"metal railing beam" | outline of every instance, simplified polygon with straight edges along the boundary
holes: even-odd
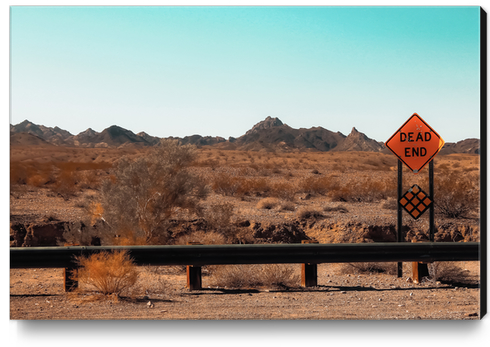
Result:
[[[86,255],[102,251],[127,250],[137,265],[192,265],[196,266],[209,265],[242,264],[306,263],[380,262],[451,261],[475,261],[480,259],[480,243],[473,242],[461,243],[377,243],[355,244],[312,244],[210,245],[160,246],[80,246],[58,247],[22,247],[10,248],[10,268],[68,268],[76,266],[75,256]]]

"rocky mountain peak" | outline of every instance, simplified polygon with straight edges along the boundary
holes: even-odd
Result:
[[[269,129],[275,127],[281,126],[284,124],[283,123],[280,119],[276,117],[273,118],[269,116],[266,119],[254,125],[250,130],[246,132],[246,136],[257,132],[261,130],[264,130]]]
[[[340,151],[380,151],[384,148],[382,144],[368,137],[363,133],[358,131],[354,126],[349,135],[345,139],[335,150]]]
[[[97,133],[91,128],[89,128],[84,131],[78,134],[81,135],[94,135]]]

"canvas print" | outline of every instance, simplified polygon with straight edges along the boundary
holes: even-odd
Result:
[[[481,72],[486,14],[480,7],[231,6],[11,6],[10,19],[10,320],[480,320],[486,312],[481,245],[485,243],[485,222],[482,218],[482,124],[484,116]]]

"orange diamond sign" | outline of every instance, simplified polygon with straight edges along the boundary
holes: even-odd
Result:
[[[414,219],[418,219],[430,206],[432,202],[426,193],[417,185],[413,185],[402,197],[399,201],[401,205]]]
[[[389,139],[384,145],[389,149],[411,170],[417,174],[425,165],[431,161],[434,157],[442,148],[444,144],[444,140],[417,114],[415,112]]]

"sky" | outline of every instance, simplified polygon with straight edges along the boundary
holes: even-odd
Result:
[[[464,7],[358,7],[302,6],[244,7],[196,6],[192,7],[112,6],[63,7],[55,6],[12,6],[10,12],[10,124],[17,124],[25,120],[51,127],[57,126],[75,135],[89,128],[100,131],[112,125],[118,125],[136,133],[142,131],[157,137],[201,135],[205,136],[238,137],[268,116],[277,117],[293,128],[321,127],[348,135],[353,127],[378,141],[385,141],[414,113],[418,113],[447,142],[456,142],[468,138],[480,138],[480,8],[476,6]]]

